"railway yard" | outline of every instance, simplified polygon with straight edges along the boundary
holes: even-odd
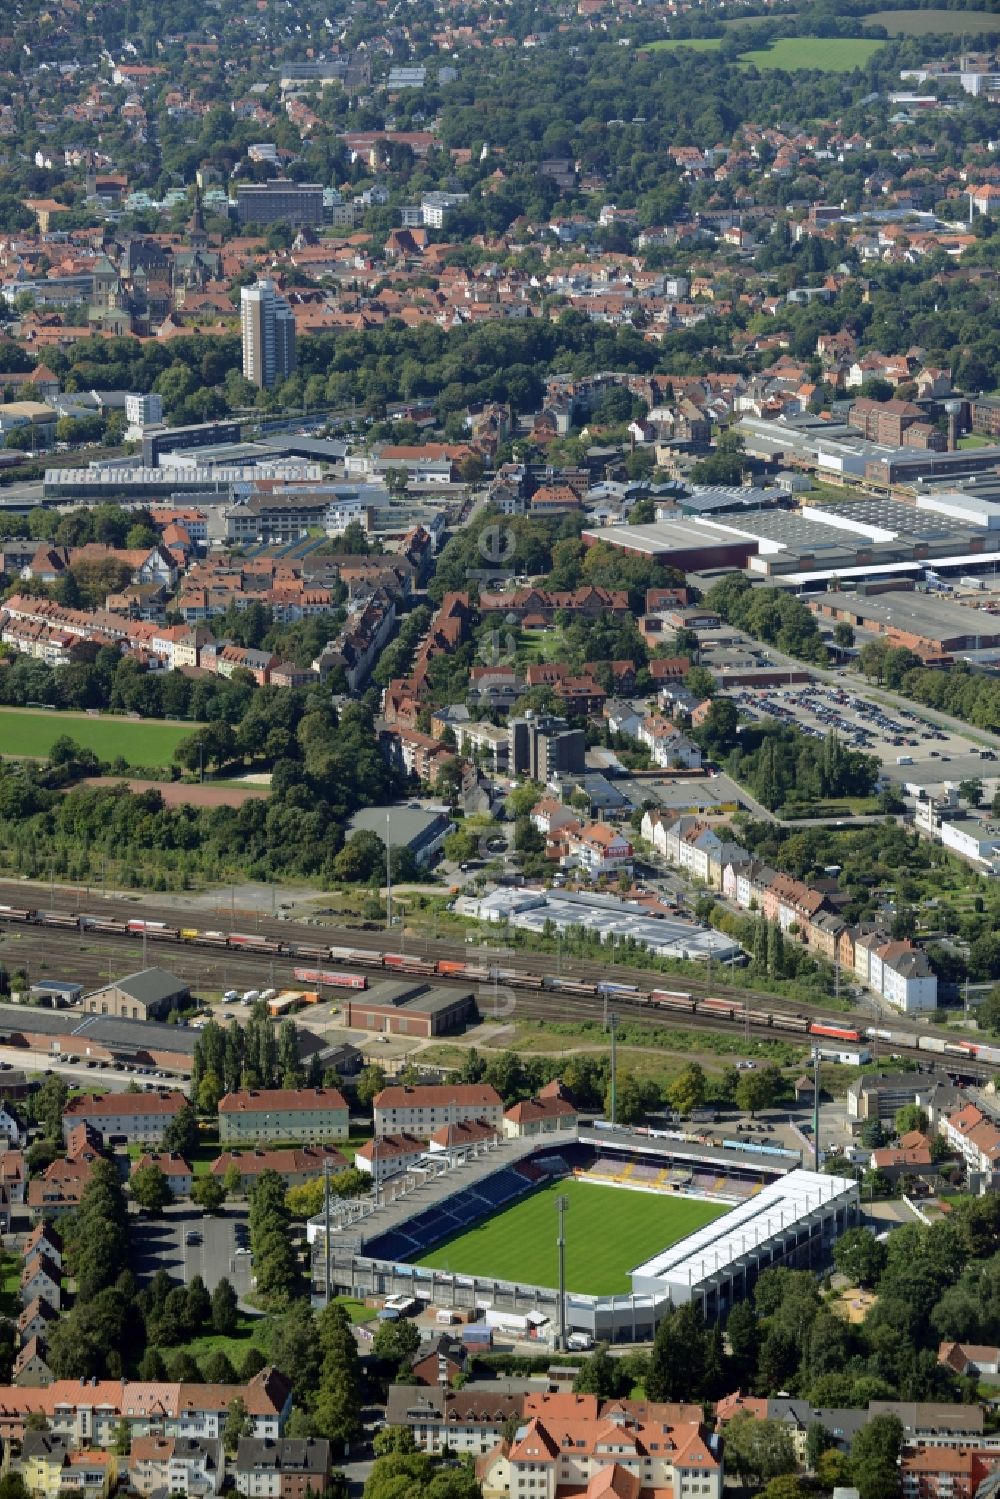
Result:
[[[327,926],[321,938],[315,929],[237,909],[229,922],[211,927],[193,926],[191,913],[145,901],[138,917],[134,900],[93,897],[85,902],[82,892],[0,885],[0,956],[6,968],[26,970],[30,978],[65,976],[96,983],[148,963],[163,966],[202,992],[308,982],[328,1001],[364,989],[380,979],[432,979],[436,986],[460,985],[478,991],[480,1014],[489,1019],[500,994],[514,994],[518,1016],[561,1023],[605,1020],[610,1009],[629,1022],[651,1027],[743,1033],[746,1037],[815,1045],[862,1045],[912,1058],[952,1057],[968,1075],[992,1075],[1000,1064],[1000,1049],[902,1018],[872,1022],[864,1015],[830,1014],[821,1007],[713,980],[662,980],[647,970],[632,970],[596,961],[565,959],[554,976],[545,954],[517,954],[484,945],[476,949],[446,941],[401,940],[399,933]]]

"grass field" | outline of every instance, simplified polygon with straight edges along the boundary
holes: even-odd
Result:
[[[65,735],[105,760],[112,760],[121,755],[131,764],[141,766],[164,766],[170,763],[177,744],[191,735],[197,725],[108,717],[94,717],[84,714],[1,708],[0,713],[0,755],[46,758],[55,740]]]
[[[954,35],[971,35],[1000,31],[1000,15],[980,10],[913,9],[894,11],[878,11],[862,17],[865,25],[880,25],[892,36],[917,36],[937,34]]]
[[[828,72],[845,73],[864,66],[885,43],[875,40],[808,37],[779,38],[771,47],[744,53],[740,59],[742,65],[754,64],[760,70],[777,69],[792,71],[811,69]]]
[[[682,39],[663,39],[650,43],[639,50],[644,52],[651,51],[670,51],[682,48],[698,51],[710,51],[717,50],[721,44],[721,38],[700,38]]]
[[[727,1208],[714,1203],[565,1180],[551,1183],[491,1219],[443,1243],[417,1263],[423,1266],[549,1287],[558,1284],[556,1198],[562,1193],[570,1203],[566,1218],[566,1282],[568,1291],[586,1295],[625,1294],[631,1289],[629,1272],[644,1260],[720,1216]]]

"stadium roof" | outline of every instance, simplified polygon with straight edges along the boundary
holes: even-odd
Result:
[[[858,1192],[854,1180],[798,1169],[764,1187],[759,1194],[640,1265],[632,1273],[634,1289],[643,1293],[656,1289],[656,1284],[686,1292],[717,1276],[727,1274],[741,1259],[763,1248],[819,1207],[827,1207],[842,1195]]]

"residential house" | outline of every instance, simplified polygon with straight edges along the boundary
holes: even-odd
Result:
[[[472,1383],[457,1391],[434,1385],[411,1386],[391,1385],[388,1393],[386,1420],[387,1426],[405,1428],[410,1432],[419,1451],[434,1455],[447,1449],[456,1454],[486,1455],[494,1449],[508,1420],[521,1420],[524,1412],[524,1389],[519,1381],[514,1389],[506,1380],[499,1379],[483,1383]]]
[[[938,1127],[939,1133],[952,1149],[962,1156],[968,1170],[982,1173],[991,1179],[1000,1171],[1000,1130],[971,1100],[959,1109],[940,1118]]]
[[[129,1143],[159,1144],[169,1123],[187,1103],[184,1093],[174,1090],[158,1090],[153,1092],[110,1092],[103,1095],[84,1094],[70,1100],[63,1115],[63,1132],[66,1139],[74,1125],[84,1122],[107,1144],[112,1138],[123,1138]]]
[[[578,1122],[578,1112],[575,1106],[563,1092],[557,1080],[539,1092],[536,1097],[519,1102],[505,1111],[503,1129],[506,1138],[527,1138],[539,1136],[574,1135]]]
[[[1000,1468],[1000,1452],[964,1447],[926,1447],[914,1452],[904,1451],[900,1459],[901,1488],[903,1499],[973,1499],[984,1480]]]
[[[44,1387],[52,1383],[54,1377],[47,1361],[46,1346],[44,1340],[37,1336],[33,1336],[23,1343],[14,1360],[12,1368],[12,1377],[14,1385],[32,1387]]]
[[[292,1407],[291,1382],[270,1365],[243,1384],[207,1384],[160,1381],[94,1380],[57,1380],[45,1389],[0,1386],[0,1439],[22,1442],[30,1415],[42,1416],[48,1421],[50,1434],[67,1438],[75,1448],[89,1443],[98,1448],[114,1448],[123,1422],[132,1437],[146,1434],[221,1438],[233,1399],[243,1400],[254,1436],[281,1436]]]
[[[161,1171],[166,1178],[172,1194],[174,1198],[190,1197],[193,1184],[193,1167],[180,1156],[174,1153],[161,1153],[151,1152],[143,1155],[134,1163],[131,1175],[147,1167],[154,1167]]]
[[[349,1110],[343,1094],[335,1088],[302,1088],[298,1089],[252,1089],[226,1094],[219,1103],[219,1139],[222,1146],[267,1141],[296,1141],[318,1143],[347,1139],[349,1131]]]
[[[459,1375],[464,1375],[468,1367],[470,1355],[460,1340],[444,1332],[435,1338],[429,1348],[421,1347],[409,1371],[418,1384],[434,1387],[450,1388]]]
[[[308,1495],[321,1495],[329,1489],[332,1472],[331,1443],[324,1438],[280,1439],[241,1437],[233,1467],[237,1493],[251,1499],[307,1499]]]
[[[36,1251],[32,1258],[24,1263],[20,1279],[19,1294],[23,1306],[27,1306],[37,1299],[47,1302],[57,1312],[61,1305],[61,1275],[60,1268],[47,1258],[43,1251]]]
[[[0,1136],[5,1139],[9,1147],[17,1149],[25,1144],[27,1136],[23,1122],[9,1101],[3,1099],[0,1103]]]
[[[979,1379],[995,1379],[1000,1377],[1000,1347],[993,1345],[980,1345],[971,1343],[943,1341],[939,1346],[938,1362],[959,1376],[971,1375]]]
[[[428,1151],[428,1146],[424,1140],[408,1132],[402,1131],[383,1135],[366,1141],[354,1154],[354,1165],[356,1169],[368,1172],[376,1184],[410,1169],[419,1162]]]
[[[632,873],[633,845],[623,833],[602,822],[593,822],[581,827],[566,826],[561,833],[567,850],[560,861],[564,867],[580,869],[592,878]]]
[[[222,1493],[225,1476],[225,1456],[221,1439],[190,1436],[171,1436],[150,1434],[132,1437],[128,1467],[131,1488],[143,1496],[166,1492],[170,1495],[204,1496]]]
[[[702,762],[701,748],[691,740],[673,723],[657,714],[649,714],[641,723],[637,736],[639,742],[648,748],[654,765],[664,768],[700,769]]]
[[[404,1131],[425,1140],[443,1125],[455,1122],[483,1120],[500,1131],[502,1127],[503,1102],[492,1086],[481,1084],[444,1084],[440,1085],[391,1086],[382,1090],[374,1099],[374,1132],[377,1137]]]
[[[596,1397],[551,1394],[526,1401],[527,1428],[520,1430],[511,1443],[502,1442],[476,1465],[485,1499],[498,1499],[501,1494],[514,1499],[553,1499],[568,1493],[623,1499],[636,1499],[642,1493],[670,1493],[674,1499],[721,1499],[723,1488],[722,1444],[698,1419],[679,1423],[673,1418],[676,1408],[637,1401],[598,1401]]]
[[[210,1174],[220,1180],[225,1180],[234,1166],[239,1176],[239,1192],[246,1195],[264,1171],[273,1171],[280,1175],[289,1187],[305,1184],[322,1176],[327,1167],[335,1173],[345,1169],[348,1163],[345,1157],[333,1145],[313,1144],[294,1147],[260,1148],[242,1151],[223,1152],[211,1163]]]
[[[75,1450],[73,1444],[65,1437],[46,1431],[27,1431],[23,1440],[20,1459],[20,1471],[29,1492],[44,1499],[56,1499],[61,1491],[74,1486],[71,1471],[71,1457]],[[102,1483],[107,1474],[102,1470]]]
[[[44,1342],[51,1325],[59,1319],[59,1310],[48,1301],[40,1297],[36,1297],[25,1305],[17,1320],[19,1338],[23,1347],[34,1338]]]

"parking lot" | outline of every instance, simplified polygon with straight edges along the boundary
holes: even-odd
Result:
[[[161,1269],[186,1285],[198,1273],[210,1291],[224,1278],[230,1279],[240,1299],[245,1298],[251,1288],[252,1266],[250,1253],[237,1252],[247,1244],[247,1209],[230,1206],[218,1216],[209,1216],[190,1204],[180,1203],[168,1207],[161,1217],[153,1218],[140,1213],[133,1225],[133,1268],[140,1282],[147,1281]]]
[[[964,761],[974,754],[976,766],[996,758],[993,751],[983,751],[981,757],[969,741],[928,721],[918,710],[886,706],[859,693],[854,685],[849,689],[832,684],[818,682],[772,688],[734,691],[731,695],[742,716],[752,722],[762,722],[769,718],[794,726],[811,737],[822,739],[833,730],[845,745],[877,755],[884,765],[935,761],[945,768],[958,756]],[[942,770],[943,779],[950,777],[951,771]]]

